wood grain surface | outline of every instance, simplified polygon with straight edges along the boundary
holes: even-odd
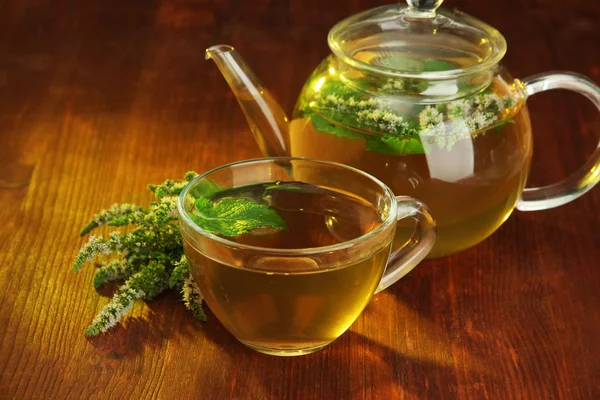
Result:
[[[238,105],[213,63],[204,60],[204,48],[217,43],[234,44],[289,112],[306,77],[327,53],[326,32],[339,19],[385,2],[373,0],[324,1],[320,0],[3,0],[0,7],[0,398],[20,399],[599,399],[600,389],[600,187],[568,205],[553,210],[531,213],[516,212],[490,239],[459,255],[423,263],[396,285],[376,296],[350,330],[325,350],[308,356],[286,359],[260,355],[237,343],[211,314],[206,324],[196,322],[173,293],[135,306],[125,323],[104,336],[86,339],[82,332],[111,294],[110,290],[95,291],[92,286],[93,267],[71,273],[71,263],[82,241],[77,232],[94,213],[116,202],[146,203],[150,198],[144,186],[191,170],[202,171],[232,161],[261,156]],[[596,0],[481,1],[447,0],[445,6],[458,8],[489,22],[503,32],[509,44],[504,63],[517,78],[549,70],[571,70],[588,76],[600,85],[600,3]],[[600,116],[584,98],[559,91],[536,96],[530,100],[535,146],[530,185],[548,184],[568,176],[592,153],[600,136]]]

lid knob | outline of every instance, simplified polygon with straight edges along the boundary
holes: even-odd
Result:
[[[408,12],[414,16],[427,17],[431,17],[435,16],[435,10],[442,4],[443,0],[407,0],[408,6]]]

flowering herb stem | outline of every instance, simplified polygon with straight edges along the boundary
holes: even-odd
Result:
[[[386,92],[403,89],[406,84],[403,80],[391,80],[381,87],[381,97],[367,96],[358,85],[356,89],[334,78],[327,80],[319,89],[313,100],[304,107],[304,112],[311,120],[317,131],[351,139],[364,139],[367,150],[377,153],[394,155],[425,154],[425,149],[422,143],[426,140],[450,151],[457,141],[468,137],[475,133],[503,123],[503,117],[515,103],[514,99],[511,95],[500,96],[495,93],[488,91],[436,106],[421,106],[417,118],[399,114],[386,99]]]
[[[99,266],[94,277],[94,287],[98,288],[108,281],[120,280],[124,281],[111,300],[98,314],[91,324],[85,331],[85,335],[94,336],[107,331],[118,323],[127,313],[138,299],[149,301],[170,288],[176,289],[181,293],[183,302],[195,318],[204,321],[206,318],[202,308],[202,297],[199,289],[192,276],[184,254],[176,212],[177,197],[181,191],[197,174],[193,172],[185,174],[185,179],[180,181],[168,180],[159,185],[148,185],[149,189],[157,199],[147,209],[131,204],[116,204],[96,214],[93,220],[84,227],[80,233],[81,237],[103,225],[116,226],[131,226],[130,232],[124,233],[114,230],[107,237],[91,235],[86,243],[80,248],[73,265],[73,270],[78,271],[87,262],[99,256],[110,256],[115,258]]]

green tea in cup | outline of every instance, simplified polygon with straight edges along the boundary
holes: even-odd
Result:
[[[367,305],[374,293],[387,287],[402,277],[427,255],[435,241],[434,222],[425,205],[412,198],[395,196],[384,184],[364,172],[336,163],[308,159],[268,158],[231,164],[215,169],[197,177],[181,193],[178,209],[185,252],[193,274],[207,304],[218,319],[239,341],[260,352],[276,355],[299,355],[316,351],[331,343],[348,329]],[[410,217],[418,221],[412,239],[390,256],[397,220]]]

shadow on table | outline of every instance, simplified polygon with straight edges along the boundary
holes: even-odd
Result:
[[[144,304],[148,311],[144,317],[134,317],[130,315],[126,316],[120,324],[108,332],[94,337],[87,338],[88,342],[98,350],[109,358],[119,360],[127,357],[131,357],[144,352],[145,348],[158,348],[167,340],[174,340],[182,336],[193,336],[202,335],[204,324],[194,319],[181,302],[180,295],[172,290],[151,301]],[[98,292],[105,296],[112,296],[111,288],[109,287]]]
[[[239,343],[219,322],[206,306],[208,321],[204,325],[194,320],[181,303],[176,293],[168,293],[147,304],[151,311],[143,318],[128,318],[110,333],[87,339],[106,358],[118,361],[141,354],[147,349],[164,346],[166,341],[177,341],[184,337],[204,338],[213,348],[207,351],[211,358],[220,353],[225,360],[221,368],[228,365],[220,382],[213,382],[215,393],[207,394],[199,387],[194,389],[208,400],[228,394],[233,398],[324,398],[349,399],[412,396],[420,398],[443,398],[447,390],[457,390],[459,383],[453,352],[462,350],[440,327],[421,321],[422,333],[406,338],[402,329],[390,333],[388,321],[390,314],[386,313],[392,294],[382,299],[385,304],[377,304],[377,300],[365,310],[364,319],[322,351],[305,356],[285,358],[260,354]],[[483,376],[487,374],[480,361],[469,364],[470,360],[466,356],[461,362],[461,367]],[[202,386],[205,376],[211,376],[211,372],[198,370],[199,378],[193,381]],[[414,312],[406,321],[422,320]],[[404,315],[400,312],[393,323],[403,322]],[[406,345],[409,340],[419,342],[417,346]]]
[[[359,332],[349,330],[325,349],[305,356],[291,357],[279,357],[264,355],[250,349],[240,343],[221,326],[216,319],[204,327],[205,337],[221,349],[226,357],[234,360],[235,370],[230,371],[225,381],[220,382],[220,390],[229,394],[230,398],[263,398],[267,399],[292,398],[346,399],[383,398],[387,396],[394,398],[417,396],[419,398],[442,398],[453,389],[453,382],[456,382],[456,372],[451,360],[446,359],[446,352],[441,351],[439,360],[393,348],[383,338],[370,338]],[[434,344],[434,352],[439,349],[439,345]],[[220,395],[214,393],[215,399]],[[480,369],[478,373],[486,373]],[[440,346],[451,345],[445,343]]]
[[[570,314],[569,305],[576,294],[567,282],[571,273],[581,266],[575,261],[582,251],[577,249],[578,243],[587,240],[586,247],[593,243],[591,238],[583,237],[586,233],[572,226],[567,219],[536,220],[532,214],[515,214],[495,233],[479,244],[458,254],[439,259],[427,260],[386,291],[395,299],[400,315],[406,315],[410,322],[406,325],[419,324],[419,329],[409,331],[406,336],[421,342],[420,353],[436,331],[444,333],[443,340],[448,340],[451,348],[447,356],[452,357],[456,375],[450,381],[457,385],[460,381],[480,383],[479,388],[474,385],[466,391],[470,396],[485,397],[483,390],[498,394],[523,385],[541,392],[554,387],[554,372],[546,365],[540,365],[540,354],[550,355],[567,344],[571,337],[560,327],[564,317],[560,313]],[[485,361],[485,375],[468,368],[464,360]]]

